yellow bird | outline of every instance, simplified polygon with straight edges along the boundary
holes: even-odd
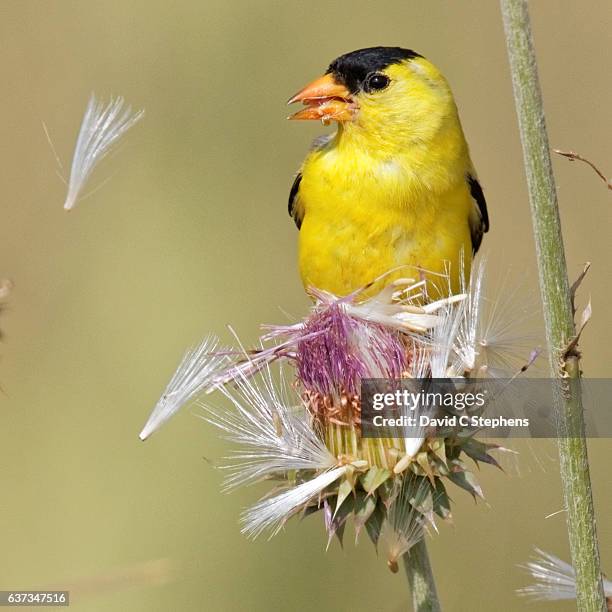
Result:
[[[337,295],[347,295],[392,270],[392,274],[384,277],[384,285],[398,277],[429,278],[443,294],[448,292],[448,280],[440,287],[440,274],[449,273],[452,293],[461,291],[461,266],[467,281],[472,259],[489,227],[486,202],[473,167],[453,96],[447,81],[432,63],[413,51],[396,47],[372,47],[345,54],[333,61],[324,76],[314,81],[290,99],[288,103],[301,102],[306,106],[289,119],[337,121],[337,131],[333,134],[316,140],[293,184],[289,198],[289,212],[299,229],[299,267],[304,286],[327,290]]]

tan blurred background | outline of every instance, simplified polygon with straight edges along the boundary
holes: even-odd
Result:
[[[3,221],[0,227],[0,278],[10,277],[16,285],[0,325],[6,336],[0,348],[1,421],[0,588],[72,587],[75,611],[123,611],[406,610],[408,597],[402,575],[391,575],[366,540],[325,551],[325,534],[319,517],[292,524],[274,540],[250,542],[240,535],[237,522],[241,508],[256,499],[264,487],[220,495],[221,476],[204,460],[221,457],[228,447],[209,426],[186,411],[144,445],[136,437],[184,349],[210,330],[227,337],[224,325],[231,323],[247,343],[256,340],[258,322],[282,322],[305,313],[307,306],[295,267],[296,230],[285,209],[289,186],[312,138],[326,128],[286,122],[285,100],[342,52],[376,44],[410,46],[439,64],[453,86],[474,159],[489,200],[492,229],[485,242],[493,278],[511,270],[529,279],[526,299],[536,303],[534,251],[500,15],[495,1],[284,2],[206,1],[57,1],[5,0],[0,4],[2,107],[0,163]],[[479,474],[489,503],[474,505],[468,495],[454,488],[455,523],[430,543],[445,610],[522,610],[527,606],[512,593],[528,580],[515,565],[529,557],[533,544],[568,559],[564,516],[544,517],[562,508],[554,445],[540,442],[524,448],[519,475],[486,468]],[[610,67],[612,6],[608,0],[533,2],[533,19],[552,145],[579,150],[612,172]],[[610,304],[612,196],[587,167],[555,161],[570,269],[575,275],[586,259],[594,263],[583,294],[592,294],[594,318],[584,338],[584,370],[591,376],[610,376],[612,344]],[[63,163],[67,167],[89,92],[122,94],[133,106],[146,108],[146,117],[95,175],[92,186],[110,180],[68,215],[61,209],[65,192],[41,124],[44,120]],[[590,444],[604,568],[612,573],[609,457],[611,440]],[[533,610],[571,610],[571,605],[533,604]]]

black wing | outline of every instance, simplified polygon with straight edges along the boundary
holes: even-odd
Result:
[[[475,204],[469,218],[469,224],[470,228],[473,254],[475,255],[481,244],[483,236],[489,229],[489,220],[486,201],[481,185],[476,178],[468,173],[467,180],[470,188],[470,192]]]
[[[299,230],[301,227],[303,216],[303,212],[299,204],[299,198],[298,196],[299,188],[302,178],[302,174],[298,173],[292,185],[289,196],[288,205],[288,211],[290,216],[293,217],[295,224]]]

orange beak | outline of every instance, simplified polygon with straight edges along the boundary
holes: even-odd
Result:
[[[288,103],[302,102],[306,107],[290,116],[289,120],[320,120],[328,124],[331,120],[340,121],[352,121],[358,108],[345,86],[337,82],[332,74],[326,74],[311,83],[291,98]]]

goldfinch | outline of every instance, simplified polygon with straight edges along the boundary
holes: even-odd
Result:
[[[447,81],[433,64],[416,52],[396,47],[372,47],[345,54],[333,61],[324,75],[311,83],[290,99],[289,103],[301,102],[306,106],[288,118],[296,120],[320,120],[324,123],[337,122],[336,133],[316,140],[294,181],[289,195],[289,212],[299,229],[299,269],[305,288],[314,287],[342,296],[366,286],[382,276],[385,285],[397,277],[426,278],[437,288],[444,273],[450,276],[450,291],[457,293],[468,279],[471,261],[489,227],[486,201],[472,164],[453,96]],[[444,280],[440,290],[448,294],[449,280]]]

